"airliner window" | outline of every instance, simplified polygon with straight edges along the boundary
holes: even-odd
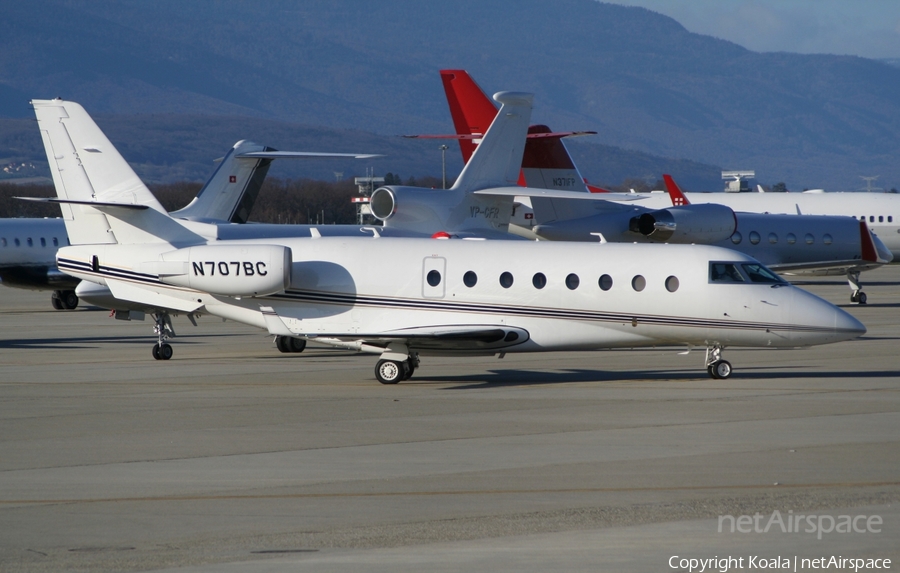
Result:
[[[2,247],[6,247],[7,245],[7,240],[6,238],[2,238],[1,240],[0,238],[0,245],[2,245]]]
[[[475,286],[477,282],[477,275],[472,271],[468,271],[464,274],[463,281],[466,287],[471,288]]]
[[[14,244],[17,248],[18,247],[20,246],[20,242],[19,238],[15,238],[14,240]]]
[[[812,245],[815,242],[814,237],[812,234],[806,234],[805,236],[805,240],[806,244]]]
[[[884,222],[884,220],[883,216],[879,216],[878,218],[879,222]]]
[[[869,218],[869,222],[874,222],[874,216],[870,216]]]
[[[679,287],[679,279],[674,276],[669,276],[665,282],[666,289],[670,292],[675,292]]]
[[[778,237],[776,233],[770,233],[768,236],[768,240],[770,244],[777,244],[778,240]]]
[[[28,239],[27,237],[27,244],[30,248],[31,247],[33,246],[33,240],[30,236]]]
[[[889,223],[893,221],[893,217],[892,216],[888,216],[887,220]]]
[[[512,285],[514,280],[512,274],[508,272],[503,272],[500,277],[500,283],[503,288],[510,288]]]
[[[743,277],[735,264],[722,262],[710,262],[710,282],[717,283],[740,283],[745,282]]]
[[[55,236],[52,241],[54,246],[58,246],[59,244],[58,240]]]
[[[536,273],[533,277],[533,286],[537,289],[543,289],[547,283],[547,279],[543,273]]]
[[[736,245],[741,243],[742,239],[742,236],[740,232],[735,231],[731,238],[732,243]]]
[[[783,284],[786,282],[773,272],[761,264],[749,263],[741,265],[751,282],[758,283],[774,283]]]
[[[831,235],[830,234],[826,234],[823,236],[823,240],[824,244],[828,245],[832,244],[833,239]]]
[[[749,238],[750,242],[754,245],[758,244],[760,241],[760,236],[758,232],[754,231],[750,233]]]
[[[40,242],[42,247],[46,247],[46,239],[42,237],[41,236]]]
[[[441,280],[441,275],[439,271],[435,270],[428,271],[426,278],[427,282],[430,286],[435,287],[440,284]]]
[[[565,280],[566,287],[572,290],[577,289],[580,283],[580,279],[576,274],[572,273],[567,276]]]
[[[787,236],[787,243],[793,245],[796,241],[796,237],[793,233],[789,233]]]
[[[605,274],[600,277],[598,282],[599,286],[603,291],[607,291],[611,289],[613,285],[613,278],[609,275]]]
[[[632,281],[632,286],[635,291],[639,292],[643,290],[646,286],[646,279],[640,275],[636,275]]]

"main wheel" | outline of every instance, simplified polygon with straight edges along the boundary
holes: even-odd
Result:
[[[415,371],[416,367],[414,360],[410,359],[403,362],[402,365],[404,369],[405,374],[404,375],[403,380],[407,380],[411,378]]]
[[[172,346],[166,343],[159,346],[159,351],[158,351],[160,359],[165,360],[169,360],[173,356],[174,352]]]
[[[62,310],[64,308],[63,306],[63,302],[54,294],[51,298],[51,303],[54,309],[58,310]]]
[[[77,308],[79,301],[79,299],[75,292],[71,290],[62,291],[60,299],[64,309],[71,310]]]
[[[403,379],[406,374],[407,370],[400,361],[389,360],[379,360],[375,369],[375,374],[378,381],[383,384],[396,384]]]
[[[296,353],[300,353],[305,349],[306,345],[306,340],[304,339],[292,337],[288,337],[288,343],[286,346],[289,348],[290,352]]]
[[[275,338],[276,346],[280,352],[285,353],[291,352],[290,345],[289,347],[290,341],[290,337],[287,337],[279,335]]]
[[[717,379],[726,379],[730,377],[732,373],[732,366],[727,360],[719,360],[710,365],[708,369],[711,376]]]
[[[160,355],[160,346],[158,343],[153,345],[152,351],[152,355],[155,360],[160,360],[162,359]]]

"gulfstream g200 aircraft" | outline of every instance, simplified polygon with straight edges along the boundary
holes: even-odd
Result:
[[[383,383],[393,384],[412,375],[423,356],[434,354],[469,355],[663,345],[706,346],[709,375],[727,379],[733,368],[721,355],[726,346],[797,347],[851,339],[865,332],[864,326],[842,309],[786,283],[750,257],[722,248],[684,245],[579,244],[374,237],[330,237],[215,240],[215,227],[201,222],[177,220],[166,214],[123,160],[115,170],[98,158],[116,152],[100,133],[82,134],[67,123],[77,104],[54,100],[33,102],[44,142],[54,141],[51,168],[73,246],[60,249],[57,262],[66,273],[107,286],[116,298],[187,313],[204,313],[253,325],[276,335],[298,337],[379,355],[374,375]],[[517,176],[531,107],[531,94],[504,92],[494,96],[503,106],[477,153],[503,148],[502,161],[471,160],[457,181],[460,186],[476,185],[473,176],[489,185],[506,184]],[[69,195],[72,181],[90,180],[91,195]],[[171,358],[172,348],[161,336],[152,352],[161,359]]]

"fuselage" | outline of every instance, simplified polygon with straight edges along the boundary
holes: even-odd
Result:
[[[58,247],[69,245],[63,219],[22,219],[0,219],[0,281],[6,286],[33,289],[73,289],[79,281],[57,270],[56,255]]]
[[[864,221],[893,254],[895,261],[900,261],[900,194],[882,193],[844,192],[764,193],[749,192],[737,193],[694,193],[685,193],[691,203],[717,203],[729,206],[736,211],[767,213],[850,216]],[[671,205],[671,201],[667,193],[642,194],[644,198],[637,203],[649,207],[658,208]]]
[[[177,247],[169,245],[113,245],[68,247],[59,251],[59,267],[81,278],[105,284],[130,283],[131,298],[145,296],[149,304],[160,294],[194,306],[184,307],[274,331],[272,320],[295,336],[375,341],[438,328],[504,327],[518,333],[508,344],[450,350],[462,354],[588,349],[676,344],[735,346],[805,346],[855,338],[866,329],[845,311],[768,273],[761,283],[751,269],[765,268],[748,256],[717,247],[682,245],[630,245],[539,242],[325,237],[234,242],[233,260],[240,261],[241,244],[279,244],[291,250],[290,286],[283,292],[261,297],[233,297],[167,285],[148,272],[146,263]],[[712,279],[711,263],[732,265],[742,276],[741,281]],[[420,345],[412,335],[408,347],[424,354],[448,352],[448,347]],[[222,291],[230,276],[221,276]],[[214,243],[227,248],[227,240]]]

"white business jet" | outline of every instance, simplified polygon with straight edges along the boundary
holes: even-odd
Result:
[[[216,223],[246,223],[271,163],[276,159],[321,159],[325,158],[346,159],[370,159],[381,155],[337,153],[281,151],[249,141],[243,140],[236,143],[220,161],[216,170],[189,205],[170,214],[174,217]],[[51,301],[53,308],[70,310],[76,308],[80,298],[76,288],[80,281],[58,270],[56,263],[56,252],[58,248],[69,244],[63,219],[8,218],[0,220],[0,284],[11,287],[33,290],[52,290]],[[96,299],[104,293],[86,286],[88,302],[105,304],[109,299]],[[93,122],[85,112],[86,121]],[[126,312],[118,317],[129,317]]]
[[[705,246],[454,240],[378,237],[328,237],[215,240],[215,225],[170,218],[123,160],[112,170],[103,155],[121,158],[99,130],[82,130],[71,120],[81,106],[57,100],[34,100],[34,106],[51,167],[58,198],[72,245],[58,252],[58,266],[69,274],[107,286],[117,298],[193,313],[204,313],[257,326],[272,334],[302,337],[380,355],[374,374],[381,383],[393,384],[412,375],[422,354],[479,355],[662,345],[706,346],[709,375],[727,379],[733,368],[721,355],[726,346],[793,347],[829,343],[861,336],[866,328],[848,313],[813,295],[788,284],[752,258],[727,249]],[[531,94],[503,92],[495,96],[502,109],[451,191],[464,192],[516,183],[531,110]],[[170,359],[173,349],[161,338],[152,351],[160,358]]]
[[[781,274],[846,275],[851,287],[851,302],[866,303],[866,294],[860,290],[859,272],[881,267],[894,257],[886,245],[867,229],[866,222],[845,216],[760,213],[718,203],[719,193],[698,204],[686,198],[668,174],[664,176],[670,189],[671,203],[649,205],[644,195],[626,194],[627,203],[622,203],[622,196],[587,184],[579,172],[562,140],[571,133],[553,133],[545,126],[531,126],[523,160],[519,185],[535,188],[575,190],[592,199],[609,199],[587,203],[572,199],[534,196],[519,198],[509,224],[510,232],[532,238],[573,241],[594,241],[599,233],[608,241],[699,243],[723,246],[744,252]],[[440,74],[457,135],[464,161],[468,160],[480,135],[496,115],[496,107],[465,70],[442,70]]]

